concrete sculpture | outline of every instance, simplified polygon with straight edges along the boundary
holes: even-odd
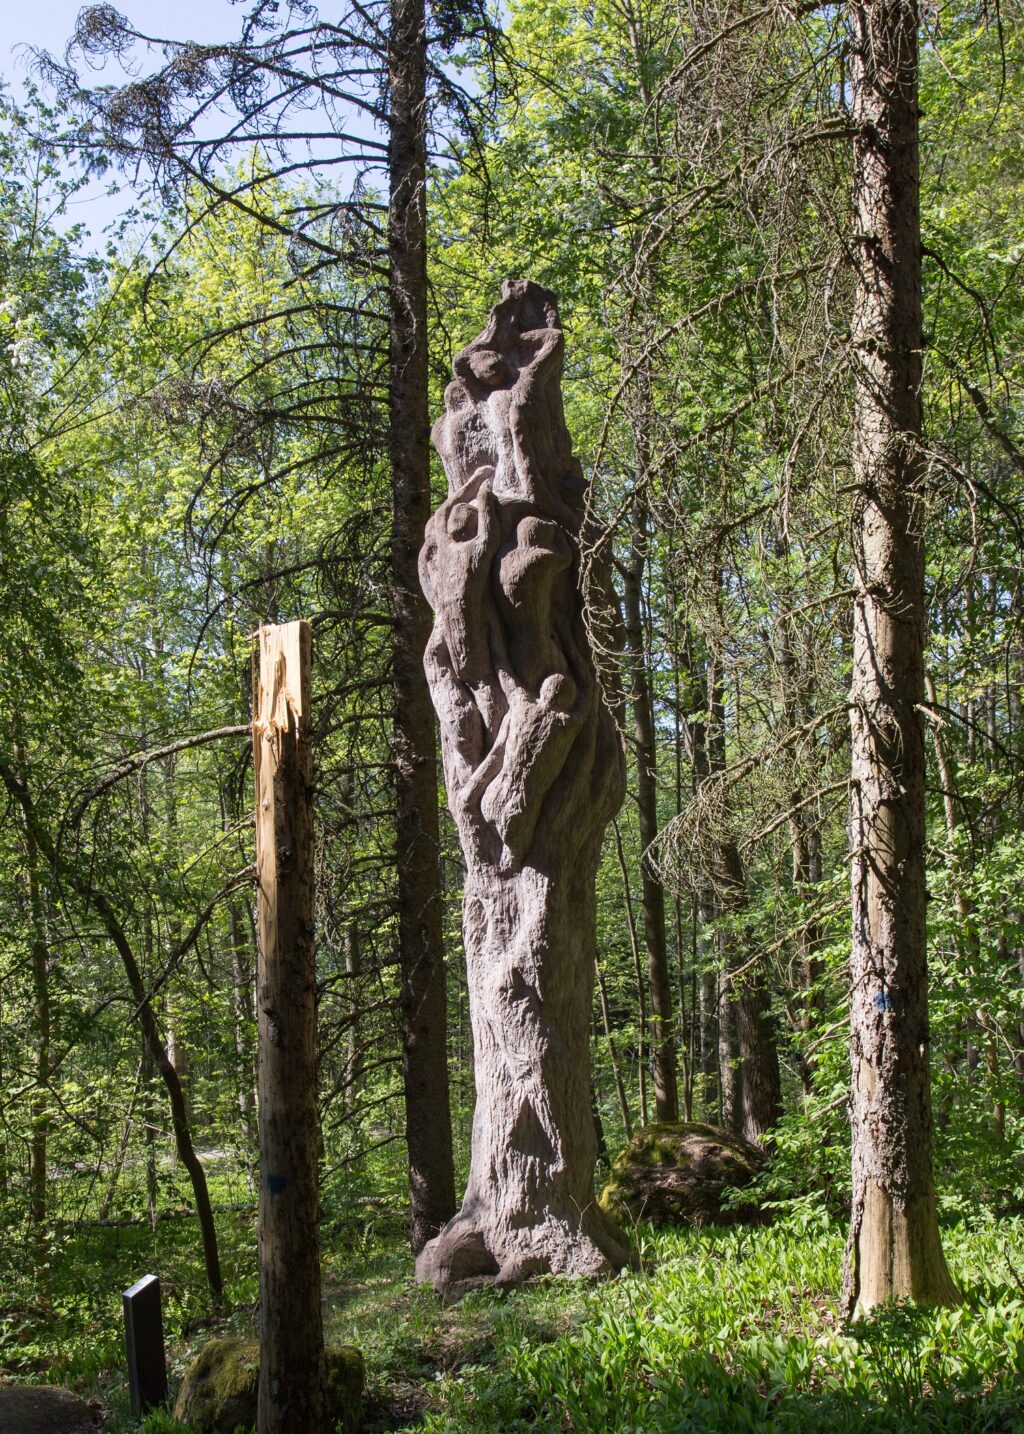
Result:
[[[432,437],[448,476],[449,496],[428,523],[419,566],[423,587],[436,615],[424,662],[440,726],[449,805],[457,824],[467,867],[463,913],[476,1084],[470,1177],[461,1210],[421,1252],[417,1274],[449,1296],[485,1279],[510,1284],[544,1272],[595,1275],[619,1268],[628,1260],[621,1235],[595,1204],[593,1185],[595,1142],[589,1078],[589,1041],[595,949],[595,879],[603,831],[624,797],[624,759],[614,720],[603,699],[586,630],[580,586],[580,539],[586,484],[565,425],[561,393],[563,341],[555,296],[530,282],[508,281],[483,333],[454,358],[454,375]]]

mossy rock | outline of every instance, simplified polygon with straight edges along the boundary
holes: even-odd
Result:
[[[259,1352],[258,1342],[238,1339],[225,1339],[208,1342],[186,1372],[175,1403],[174,1417],[200,1434],[233,1434],[237,1427],[250,1428],[256,1424]],[[355,1434],[361,1424],[364,1366],[361,1353],[352,1346],[340,1346],[326,1351],[327,1385],[326,1390],[328,1416],[332,1427],[338,1426],[346,1434]]]
[[[8,1386],[0,1388],[0,1434],[92,1434],[101,1426],[102,1418],[99,1409],[67,1390],[59,1387],[27,1386]]]
[[[746,1186],[765,1163],[764,1151],[739,1137],[709,1125],[694,1123],[655,1123],[638,1130],[617,1158],[598,1202],[605,1214],[627,1229],[642,1219],[658,1225],[677,1223],[695,1225],[734,1223],[758,1217],[757,1205],[750,1204],[724,1210],[721,1204],[725,1190]]]

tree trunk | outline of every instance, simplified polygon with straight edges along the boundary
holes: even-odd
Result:
[[[721,1127],[738,1134],[742,1118],[737,1060],[735,1007],[733,1003],[731,975],[728,969],[730,954],[728,944],[720,939],[718,945],[720,954],[717,987],[717,1069],[719,1093],[719,1114]]]
[[[286,1434],[299,1428],[311,1434],[326,1434],[319,1241],[319,1132],[317,1090],[315,928],[310,709],[311,628],[307,622],[259,628],[259,681],[254,700],[253,747],[256,797],[256,859],[258,890],[258,972],[257,976],[260,1179],[259,1240],[260,1274],[260,1374],[258,1396],[258,1434]]]
[[[858,132],[854,147],[854,226],[857,262],[853,333],[856,357],[853,455],[856,496],[851,798],[852,898],[851,1011],[853,1194],[843,1296],[848,1312],[863,1313],[892,1298],[948,1305],[960,1299],[942,1255],[932,1174],[925,913],[925,805],[923,737],[918,707],[924,696],[924,569],[922,500],[920,242],[918,171],[917,9],[909,0],[874,0],[851,6],[853,113]]]
[[[346,975],[351,978],[350,995],[350,1022],[348,1032],[345,1074],[345,1110],[350,1114],[355,1110],[357,1102],[357,1084],[362,1064],[362,1049],[360,1043],[360,1029],[358,995],[355,983],[362,973],[361,948],[358,926],[350,922],[346,929],[344,942]]]
[[[204,1171],[193,1145],[181,1084],[162,1037],[141,970],[125,931],[105,893],[92,889],[87,875],[82,875],[77,868],[62,863],[52,839],[39,821],[26,783],[18,778],[6,765],[0,762],[0,779],[21,807],[38,848],[51,870],[77,894],[85,906],[95,910],[119,956],[136,1006],[136,1015],[156,1067],[164,1083],[170,1107],[176,1151],[190,1178],[203,1245],[205,1272],[214,1299],[219,1302],[223,1290],[214,1218]]]
[[[244,926],[237,903],[233,901],[229,908],[233,1003],[235,1019],[234,1039],[236,1059],[236,1078],[238,1105],[246,1147],[246,1164],[251,1172],[253,1155],[258,1141],[257,1100],[254,1081],[255,1072],[251,1034],[254,1021],[252,967],[245,954],[249,945],[244,932]]]
[[[625,1138],[628,1142],[632,1134],[632,1125],[627,1098],[611,1024],[606,984],[599,959],[596,964],[596,969],[603,1029],[608,1048],[613,1077]]]
[[[705,1118],[712,1123],[725,1123],[720,1099],[718,1002],[717,979],[714,970],[704,969],[700,977],[699,994],[699,1023],[701,1086],[701,1107]],[[703,907],[698,907],[698,921],[702,926],[707,920]],[[706,942],[702,941],[702,962],[709,959]]]
[[[460,1213],[421,1254],[416,1273],[447,1293],[483,1278],[509,1283],[543,1272],[592,1275],[622,1266],[628,1255],[594,1199],[595,1133],[590,1107],[589,1040],[596,947],[596,871],[604,827],[623,800],[624,762],[613,718],[603,702],[584,624],[580,577],[580,539],[585,483],[563,422],[560,383],[563,339],[554,296],[534,284],[508,281],[483,335],[456,356],[444,414],[433,433],[449,479],[449,497],[428,524],[420,571],[437,617],[424,660],[440,720],[447,789],[468,866],[463,911],[477,1090],[469,1183]]]
[[[642,973],[639,943],[629,884],[629,875],[619,828],[617,821],[613,826],[617,857],[623,888],[623,895],[636,989],[638,1038],[637,1047],[638,1085],[641,1125],[647,1126],[649,1118],[648,1088],[647,1084],[648,1048],[647,995]]]
[[[781,1083],[771,996],[766,984],[756,970],[745,974],[734,1004],[740,1067],[740,1110],[739,1131],[749,1142],[762,1143],[778,1123],[782,1115]]]
[[[424,0],[392,0],[389,51],[390,127],[389,283],[391,334],[389,398],[392,481],[392,537],[394,730],[400,970],[402,983],[403,1065],[413,1250],[416,1254],[455,1212],[455,1194],[447,1056],[447,1018],[439,855],[438,779],[434,719],[422,661],[430,631],[430,612],[418,585],[418,555],[430,509],[427,322],[425,85],[426,47]]]
[[[732,917],[728,927],[721,934],[721,957],[719,991],[720,1067],[723,1125],[755,1143],[761,1142],[781,1116],[781,1079],[770,993],[761,960],[750,961],[751,935],[740,919],[747,904],[746,875],[737,843],[725,823],[714,843],[714,882],[719,915]],[[711,683],[713,720],[708,741],[709,772],[723,771],[726,765],[724,707],[720,694]],[[727,1058],[735,1040],[736,1066]]]
[[[716,944],[707,931],[714,917],[714,899],[709,885],[702,879],[695,892],[693,902],[694,951],[693,956],[695,974],[699,968],[699,1063],[701,1075],[701,1103],[706,1119],[729,1126],[728,1108],[731,1089],[731,1046],[727,1030],[726,1041],[730,1051],[727,1074],[729,1089],[723,1094],[721,1079],[722,1063],[719,990],[720,982],[716,969]],[[686,734],[692,773],[692,792],[695,797],[711,772],[708,746],[709,692],[706,665],[695,654],[692,631],[687,629],[681,652],[688,678]]]
[[[646,559],[648,517],[643,499],[634,496],[630,559],[624,579],[624,612],[637,779],[636,799],[640,827],[642,903],[650,998],[652,1062],[654,1082],[657,1121],[678,1121],[678,1102],[673,1001],[666,935],[664,889],[642,856],[658,836],[655,726],[643,620],[643,582]]]

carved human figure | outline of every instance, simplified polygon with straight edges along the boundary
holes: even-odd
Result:
[[[555,296],[531,282],[508,281],[483,333],[458,355],[433,438],[448,475],[449,496],[428,523],[419,566],[423,587],[436,616],[424,663],[440,723],[446,787],[467,863],[463,913],[476,1084],[470,1177],[462,1208],[420,1255],[416,1273],[451,1294],[479,1280],[514,1282],[542,1272],[592,1275],[619,1268],[628,1259],[621,1236],[596,1206],[593,1188],[595,1145],[589,1086],[589,1040],[595,943],[595,879],[603,830],[624,797],[624,760],[616,726],[603,700],[585,628],[580,587],[580,537],[586,485],[566,429],[561,398],[563,339]]]

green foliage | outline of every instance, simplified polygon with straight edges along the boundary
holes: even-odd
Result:
[[[595,1286],[552,1278],[518,1291],[481,1291],[446,1309],[429,1290],[411,1284],[408,1253],[394,1233],[370,1246],[325,1242],[324,1275],[327,1342],[357,1344],[363,1351],[368,1381],[367,1430],[379,1434],[404,1426],[412,1414],[432,1434],[488,1434],[492,1431],[610,1430],[648,1434],[680,1430],[836,1430],[1010,1432],[1024,1419],[1024,1297],[1015,1272],[1024,1264],[1024,1222],[987,1220],[946,1228],[944,1239],[953,1272],[968,1295],[964,1307],[949,1312],[892,1308],[847,1328],[836,1315],[843,1232],[821,1215],[804,1219],[795,1211],[767,1229],[643,1230],[644,1268]],[[38,1370],[100,1396],[113,1410],[113,1434],[186,1434],[165,1412],[137,1424],[126,1413],[118,1290],[136,1274],[146,1241],[140,1228],[83,1231],[60,1268],[70,1295],[82,1269],[94,1268],[93,1294],[63,1321],[39,1325]],[[190,1258],[184,1222],[162,1221],[147,1261],[162,1272],[172,1388],[195,1350],[215,1333],[244,1338],[252,1331],[255,1247],[249,1217],[227,1213],[219,1220],[228,1265],[231,1313],[216,1322],[194,1318],[203,1305],[201,1273]],[[4,1289],[20,1290],[4,1269]],[[77,1321],[81,1337],[68,1339]]]
[[[869,1324],[844,1330],[834,1315],[842,1241],[838,1230],[808,1230],[793,1222],[767,1231],[665,1233],[651,1241],[657,1264],[650,1274],[624,1276],[609,1286],[582,1294],[571,1330],[549,1342],[516,1346],[510,1338],[492,1364],[462,1369],[442,1380],[438,1402],[423,1423],[438,1434],[501,1427],[516,1431],[606,1428],[617,1431],[816,1429],[1010,1429],[1023,1412],[1019,1383],[1024,1355],[1024,1302],[1006,1291],[974,1286],[971,1305],[954,1312],[884,1311]],[[968,1234],[949,1240],[954,1267],[970,1266],[978,1254]],[[524,1303],[544,1296],[511,1296]]]

